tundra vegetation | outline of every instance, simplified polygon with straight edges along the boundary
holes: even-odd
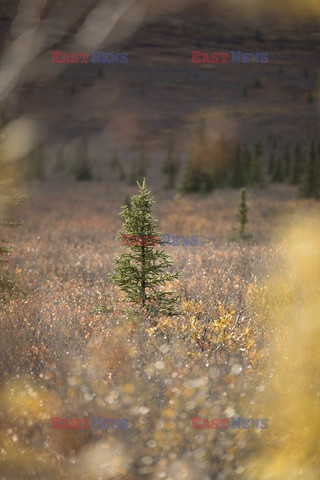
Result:
[[[27,295],[1,299],[1,434],[1,472],[7,478],[78,478],[157,478],[179,476],[183,470],[190,476],[235,478],[270,478],[287,480],[303,470],[311,480],[318,476],[317,453],[312,450],[319,424],[318,411],[313,409],[312,372],[318,367],[316,315],[319,268],[318,223],[293,219],[293,212],[300,207],[312,211],[316,205],[313,200],[295,199],[290,186],[285,194],[275,185],[266,190],[250,190],[250,242],[228,242],[239,203],[239,190],[222,190],[210,196],[164,198],[153,206],[160,221],[159,230],[186,233],[197,231],[200,239],[198,246],[169,249],[172,267],[165,256],[155,258],[159,247],[150,247],[146,272],[150,288],[156,279],[166,280],[162,293],[174,290],[176,313],[155,306],[166,306],[165,297],[145,295],[134,278],[142,270],[132,268],[132,261],[142,262],[142,247],[136,246],[121,254],[121,240],[114,240],[122,225],[113,203],[121,207],[126,232],[152,234],[155,228],[150,212],[151,200],[144,184],[124,203],[126,186],[121,192],[116,184],[106,197],[104,184],[79,182],[62,194],[46,186],[45,193],[48,202],[44,206],[41,188],[23,208],[25,225],[9,235],[15,247],[10,266],[27,289]],[[234,418],[269,418],[269,428],[265,430],[192,430],[191,418]],[[51,417],[128,419],[128,429],[51,429]],[[287,389],[290,374],[290,390],[297,400],[291,411],[304,424],[307,439],[302,450],[288,416]],[[275,212],[285,204],[287,219],[278,223],[279,235],[291,240],[289,245],[272,241],[271,230]],[[129,309],[123,294],[136,301],[140,313]],[[299,323],[298,310],[309,321],[307,330]],[[112,280],[105,275],[112,272],[120,252],[120,262]],[[152,269],[158,261],[168,276]],[[245,223],[245,210],[242,204],[240,225]],[[310,416],[304,417],[304,405],[309,405]],[[49,205],[59,206],[59,216]],[[283,407],[273,402],[280,397]]]
[[[319,392],[320,174],[319,100],[317,52],[319,3],[314,0],[273,0],[255,3],[255,9],[245,9],[241,2],[76,1],[22,2],[0,2],[0,38],[3,46],[0,79],[0,114],[3,126],[0,147],[0,480],[287,480],[319,480]],[[241,52],[241,60],[248,60],[248,52],[268,52],[268,64],[191,64],[191,50],[203,52]],[[218,419],[242,418],[242,425],[269,424],[267,429],[211,429]],[[94,63],[68,62],[78,43],[86,52],[88,40]],[[158,241],[139,244],[139,238],[158,238],[163,231],[173,235],[172,248]],[[121,51],[128,46],[128,62],[114,54],[114,63],[106,63],[110,47]],[[138,237],[138,245],[121,246],[121,235]],[[51,49],[60,49],[62,64],[51,64]],[[192,429],[196,417],[206,428]],[[60,422],[73,428],[50,428]]]

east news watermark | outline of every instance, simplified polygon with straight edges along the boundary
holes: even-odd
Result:
[[[154,246],[158,245],[163,246],[175,246],[173,247],[182,246],[199,246],[198,236],[186,236],[167,234],[155,235],[157,236],[146,235],[140,236],[136,235],[122,234],[122,246],[128,246],[126,247],[135,246],[141,247],[144,246]]]
[[[196,430],[203,429],[218,429],[225,430],[229,428],[233,430],[238,429],[251,429],[264,430],[268,428],[268,419],[246,419],[239,417],[232,417],[231,419],[223,418],[222,419],[216,418],[210,420],[199,417],[191,417],[191,428]]]
[[[225,63],[240,64],[264,64],[269,62],[269,56],[268,52],[262,52],[250,53],[238,51],[222,52],[214,52],[210,53],[199,51],[191,51],[191,63],[196,63],[209,64],[220,63],[227,64]]]
[[[113,53],[105,53],[101,51],[87,52],[74,52],[70,53],[64,52],[58,50],[56,51],[51,51],[51,63],[69,63],[73,64],[82,63],[114,64],[124,64],[128,63],[128,53],[123,52]]]
[[[114,431],[119,429],[121,430],[125,430],[129,428],[129,420],[125,418],[123,419],[114,419],[97,417],[87,418],[74,418],[70,419],[58,417],[51,417],[51,429],[69,429],[73,430],[86,429],[100,429]]]

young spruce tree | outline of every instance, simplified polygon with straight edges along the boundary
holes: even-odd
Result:
[[[120,214],[124,221],[123,228],[117,238],[122,239],[124,235],[130,236],[134,244],[126,247],[130,252],[121,254],[115,261],[114,269],[109,275],[113,282],[125,293],[126,301],[135,305],[137,311],[145,311],[151,315],[160,314],[170,316],[178,314],[177,307],[178,299],[172,291],[167,291],[163,289],[167,283],[179,277],[178,273],[170,273],[166,271],[172,264],[167,254],[156,247],[162,244],[160,233],[156,231],[157,222],[152,215],[152,206],[154,202],[148,190],[144,179],[141,186],[138,181],[139,194],[132,197],[130,209],[127,204],[122,207]],[[155,240],[152,245],[151,236]]]
[[[247,213],[248,215],[248,209],[246,201],[246,190],[243,188],[241,191],[241,199],[237,216],[239,221],[239,237],[242,238],[248,238],[248,235],[246,231],[246,226],[248,222],[248,218]]]

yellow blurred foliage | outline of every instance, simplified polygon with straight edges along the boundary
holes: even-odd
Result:
[[[33,422],[40,422],[50,418],[55,412],[58,413],[62,411],[62,404],[58,397],[54,392],[50,392],[40,387],[31,379],[26,376],[18,378],[12,378],[4,384],[0,392],[0,409],[7,417],[11,417],[17,420],[21,419],[29,420]]]
[[[247,480],[291,480],[296,479],[315,480],[320,478],[320,453],[319,449],[320,413],[320,383],[319,379],[320,363],[320,245],[320,219],[315,217],[296,217],[292,225],[288,227],[284,238],[280,243],[281,263],[270,277],[267,283],[269,293],[267,300],[268,309],[265,310],[265,319],[270,333],[270,343],[267,347],[270,351],[270,359],[264,373],[267,385],[257,403],[265,418],[269,417],[269,430],[261,437],[262,442],[260,451],[249,464],[244,474]]]

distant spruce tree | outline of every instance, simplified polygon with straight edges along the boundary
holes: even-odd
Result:
[[[232,171],[230,185],[231,187],[236,188],[243,187],[246,183],[245,179],[245,175],[243,162],[243,158],[242,149],[240,141],[238,141],[236,145],[234,153],[231,162],[232,167]]]
[[[296,185],[300,183],[303,169],[303,167],[302,160],[303,162],[302,153],[302,149],[300,143],[297,142],[295,146],[294,155],[291,162],[289,181],[291,184]]]
[[[284,182],[285,178],[284,169],[283,159],[281,157],[277,157],[274,164],[274,167],[272,175],[272,181],[275,182]]]
[[[263,177],[262,160],[262,146],[260,142],[258,142],[254,145],[254,149],[253,152],[251,156],[250,171],[249,173],[250,183],[254,185],[262,186],[264,181]]]
[[[76,152],[76,156],[74,164],[74,171],[76,180],[81,181],[87,181],[93,179],[93,175],[90,164],[88,156],[88,141],[85,135],[81,140]]]
[[[301,196],[307,198],[319,198],[320,194],[320,175],[319,162],[317,157],[316,144],[315,140],[312,139],[309,152],[308,161],[306,167],[304,176],[300,191]]]
[[[153,201],[143,179],[142,186],[138,181],[139,193],[131,198],[131,208],[126,205],[122,207],[120,215],[124,219],[123,229],[117,238],[122,240],[122,235],[129,235],[136,238],[137,245],[128,246],[129,252],[121,254],[115,261],[114,269],[109,275],[114,284],[118,286],[125,295],[126,301],[134,305],[137,312],[145,310],[151,316],[159,314],[170,316],[177,314],[177,308],[178,300],[172,291],[165,291],[162,287],[180,276],[176,273],[171,274],[166,271],[172,264],[167,254],[156,247],[162,243],[160,235],[156,230],[157,222],[152,215],[152,207]],[[146,238],[155,237],[153,247]]]
[[[0,138],[0,299],[5,300],[9,296],[20,292],[21,290],[20,283],[15,276],[6,265],[8,257],[12,249],[7,240],[4,239],[4,229],[8,227],[11,228],[21,225],[21,222],[14,218],[12,215],[13,210],[25,201],[25,196],[19,195],[14,191],[14,187],[12,166],[6,162],[3,143]]]
[[[176,180],[179,169],[179,162],[178,158],[175,153],[174,144],[173,139],[170,139],[167,149],[167,153],[165,161],[163,165],[162,172],[167,175],[167,179],[165,185],[165,189],[171,190],[175,188],[176,184]]]
[[[246,230],[246,226],[248,222],[248,209],[246,201],[246,189],[243,188],[241,191],[241,199],[240,203],[237,217],[239,221],[239,237],[243,239],[244,238],[248,238],[249,236]]]
[[[284,175],[285,179],[288,179],[290,174],[291,158],[290,149],[289,145],[286,145],[284,153],[284,159],[283,157],[284,162],[284,166],[283,167],[284,171]]]
[[[272,176],[274,171],[275,165],[275,157],[274,153],[271,153],[269,158],[268,167],[268,175],[271,176]]]

